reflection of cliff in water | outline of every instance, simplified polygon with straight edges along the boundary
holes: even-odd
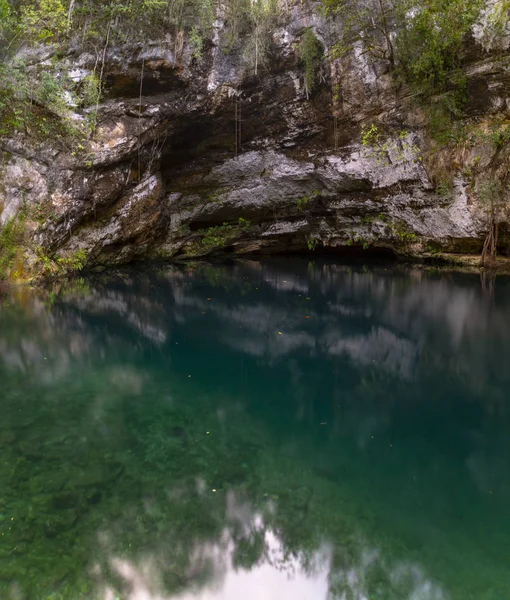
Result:
[[[508,285],[503,279],[491,304],[470,276],[431,274],[421,270],[367,269],[294,260],[164,269],[145,273],[127,270],[57,285],[46,292],[17,291],[0,304],[0,374],[2,378],[1,464],[0,535],[0,597],[45,600],[55,591],[70,600],[83,588],[83,598],[115,599],[218,598],[272,583],[280,598],[304,588],[318,597],[361,598],[367,596],[420,598],[481,598],[491,577],[497,590],[510,584],[501,574],[505,539],[486,547],[487,537],[510,526],[503,518],[510,495],[508,416],[504,394],[510,376],[506,370]],[[283,574],[294,573],[296,587],[284,585]],[[483,575],[472,572],[474,561]]]
[[[231,265],[200,265],[190,269],[172,267],[148,273],[126,270],[95,278],[80,286],[72,282],[57,285],[44,299],[22,290],[24,320],[29,313],[38,338],[31,341],[32,325],[26,330],[27,336],[20,339],[18,351],[5,336],[6,324],[0,330],[0,352],[5,364],[19,368],[43,355],[41,347],[51,336],[58,343],[59,334],[74,332],[74,343],[55,358],[61,363],[67,350],[72,357],[86,355],[91,343],[108,352],[116,344],[129,344],[134,352],[152,345],[159,348],[171,345],[174,327],[199,325],[206,311],[208,332],[227,347],[264,359],[269,363],[300,353],[308,358],[342,356],[361,366],[369,365],[411,380],[431,366],[472,378],[473,383],[489,376],[506,381],[510,378],[500,348],[505,339],[506,299],[510,288],[505,280],[499,286],[495,305],[489,310],[483,293],[473,282],[476,276],[431,273],[423,270],[367,269],[293,260],[267,263],[249,262]],[[4,305],[0,318],[8,319],[12,321],[12,312]],[[285,335],[281,338],[274,335],[283,328]],[[206,299],[214,287],[214,299]],[[310,331],[307,315],[315,326]]]

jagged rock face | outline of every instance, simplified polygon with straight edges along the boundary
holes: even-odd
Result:
[[[173,41],[160,41],[109,50],[105,65],[106,95],[93,139],[77,153],[20,135],[0,142],[4,153],[3,182],[0,186],[0,219],[5,223],[24,201],[33,206],[44,205],[47,218],[33,227],[36,244],[53,252],[86,251],[88,265],[118,264],[145,257],[183,258],[222,253],[269,253],[310,250],[321,246],[338,249],[350,246],[384,248],[406,254],[423,254],[431,243],[453,252],[480,251],[486,231],[486,217],[469,195],[468,186],[459,173],[452,196],[438,196],[421,159],[424,118],[406,89],[397,89],[384,64],[369,63],[360,48],[320,72],[320,85],[307,99],[295,46],[305,28],[311,26],[326,50],[334,42],[337,23],[325,21],[313,3],[298,3],[289,10],[274,37],[274,52],[256,76],[237,49],[226,56],[216,42],[223,26],[221,18],[203,61],[197,65],[187,47],[177,56]],[[467,110],[470,115],[502,113],[510,108],[509,56],[483,54],[481,46],[466,58],[469,96]],[[369,151],[359,144],[359,126],[375,119],[397,133],[387,139],[385,153]],[[94,67],[94,56],[70,54],[67,58],[69,75],[79,83]],[[341,90],[333,117],[333,91],[340,84]]]

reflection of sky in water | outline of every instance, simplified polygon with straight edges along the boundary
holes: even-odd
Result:
[[[228,493],[226,498],[227,508],[227,520],[232,524],[240,526],[246,539],[259,533],[262,537],[264,548],[256,564],[247,569],[235,565],[236,544],[228,528],[224,529],[218,541],[196,545],[190,553],[187,575],[189,582],[187,591],[169,595],[163,591],[162,577],[157,564],[163,557],[148,558],[137,564],[120,558],[109,559],[110,567],[119,576],[129,589],[126,600],[356,600],[370,600],[369,572],[374,568],[382,571],[395,590],[404,593],[398,596],[410,600],[446,600],[447,596],[438,585],[429,580],[418,565],[402,562],[391,566],[387,564],[379,551],[362,547],[358,557],[343,568],[333,566],[333,548],[331,543],[322,543],[318,549],[308,552],[289,553],[276,533],[265,526],[263,516],[255,512],[249,504],[237,502],[235,493]],[[99,593],[101,600],[116,600],[116,591],[104,585]],[[199,480],[196,485],[202,495],[206,493],[205,482]],[[207,577],[198,584],[194,584],[194,576],[205,573]],[[270,512],[275,512],[276,506],[271,502]],[[94,569],[98,575],[101,569],[98,564]]]
[[[116,571],[133,588],[128,596],[129,600],[168,600],[174,598],[184,600],[298,600],[326,600],[328,593],[329,558],[327,549],[312,555],[312,561],[317,563],[313,572],[305,571],[299,558],[284,559],[284,552],[281,544],[273,532],[269,531],[265,533],[266,551],[268,555],[268,561],[249,570],[237,569],[232,565],[233,544],[212,545],[197,549],[196,561],[208,560],[212,565],[212,582],[203,589],[192,590],[173,596],[168,596],[155,590],[154,582],[158,580],[158,576],[149,563],[138,567],[118,559],[113,559],[113,566]],[[115,600],[115,591],[106,589],[102,594],[105,600]]]
[[[161,578],[156,561],[147,560],[138,565],[118,558],[111,559],[110,564],[113,570],[131,590],[125,596],[126,600],[318,600],[371,600],[367,574],[374,565],[385,570],[385,574],[396,590],[400,588],[407,590],[405,594],[398,596],[407,600],[446,600],[447,596],[438,585],[429,580],[418,565],[401,563],[391,568],[387,566],[377,550],[362,550],[357,563],[344,570],[332,568],[332,547],[326,544],[305,558],[302,554],[288,556],[277,535],[271,529],[263,532],[265,546],[264,557],[250,570],[236,567],[233,560],[235,545],[225,529],[221,543],[204,545],[196,548],[191,557],[190,572],[200,571],[206,563],[209,571],[209,581],[204,585],[194,586],[192,580],[186,592],[170,595],[161,590]],[[102,600],[114,600],[118,597],[113,589],[106,587],[99,593]],[[255,523],[264,529],[260,518],[255,518]]]
[[[126,600],[333,600],[371,600],[366,584],[366,570],[379,559],[377,551],[364,552],[357,566],[345,571],[331,572],[331,552],[328,546],[314,553],[311,559],[312,566],[304,569],[301,557],[285,559],[282,544],[272,531],[265,533],[268,561],[249,570],[237,569],[232,564],[233,545],[204,547],[197,552],[200,560],[208,559],[213,565],[212,581],[207,587],[194,590],[192,584],[190,590],[182,594],[168,595],[157,590],[158,571],[150,561],[138,566],[120,559],[112,559],[113,570],[130,586],[130,592],[125,596]],[[404,596],[398,596],[409,600],[445,600],[449,597],[435,584],[428,579],[419,567],[409,564],[401,564],[387,574],[397,588],[402,581],[411,590]],[[110,587],[100,592],[101,600],[116,600],[116,593]],[[330,581],[335,587],[341,587],[343,591],[338,593],[330,590]]]

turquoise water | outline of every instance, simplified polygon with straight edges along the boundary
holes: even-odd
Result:
[[[168,600],[341,600],[407,599],[412,600],[502,600],[510,598],[510,280],[499,277],[492,295],[478,276],[381,265],[364,266],[282,259],[269,261],[118,271],[62,283],[41,292],[18,288],[0,299],[0,600]]]

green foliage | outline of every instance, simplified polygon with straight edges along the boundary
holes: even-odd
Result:
[[[26,66],[23,61],[18,60],[11,63],[0,64],[0,134],[4,135],[22,126],[25,106],[29,99],[30,95],[30,85],[26,71]]]
[[[321,240],[318,237],[311,235],[307,237],[307,247],[309,251],[314,251],[317,247]]]
[[[190,32],[190,44],[192,51],[192,57],[200,63],[203,60],[202,51],[204,41],[199,29],[195,25]]]
[[[406,244],[415,242],[418,239],[416,234],[410,230],[404,225],[400,224],[395,224],[392,228],[393,233],[401,243]]]
[[[94,72],[85,77],[82,83],[81,95],[82,105],[86,107],[89,106],[96,106],[100,99],[101,95],[101,83],[97,74]]]
[[[385,138],[382,132],[378,126],[374,124],[366,124],[362,126],[361,135],[361,143],[369,157],[376,159],[379,164],[398,165],[407,163],[410,159],[415,158],[420,162],[422,159],[419,147],[410,141],[409,132],[402,130],[395,136]]]
[[[455,79],[455,72],[458,66],[459,52],[467,34],[478,17],[484,0],[355,0],[321,0],[326,14],[340,14],[344,31],[333,52],[335,57],[351,50],[356,43],[362,44],[365,53],[373,58],[387,60],[393,69],[397,65],[400,76],[410,83],[420,92],[429,96],[438,91],[447,92],[452,96],[446,102],[452,104],[457,111],[463,107],[457,95],[465,89],[465,82]],[[392,35],[392,28],[396,28],[397,36]]]
[[[77,137],[83,137],[84,132],[79,123],[71,119],[71,112],[64,99],[64,93],[67,91],[64,84],[65,78],[62,73],[58,74],[47,71],[30,74],[24,61],[20,60],[14,60],[0,65],[0,135],[7,135],[18,130],[22,130],[30,134],[43,139],[49,139],[67,146],[69,142],[73,143]]]
[[[87,259],[87,255],[84,249],[77,250],[70,254],[60,256],[48,255],[42,247],[38,247],[36,251],[37,255],[36,265],[42,269],[42,274],[46,277],[59,277],[81,271],[85,266]]]
[[[397,3],[396,17],[400,26],[396,44],[398,57],[406,79],[423,91],[429,93],[446,88],[449,74],[458,67],[459,52],[466,35],[469,31],[477,18],[484,0],[406,0]]]
[[[233,225],[225,222],[221,225],[199,230],[198,233],[201,237],[201,245],[209,249],[216,248],[220,248],[225,246],[227,242],[235,238],[243,231],[249,231],[252,222],[247,219],[240,217],[237,224]]]
[[[492,144],[498,150],[510,143],[510,127],[507,123],[499,124],[495,123],[490,126],[487,131],[483,131],[478,134],[478,139],[483,142],[488,142]]]
[[[251,225],[251,221],[242,217],[241,216],[238,220],[238,226],[242,229],[246,231],[250,229]]]
[[[253,68],[255,75],[258,75],[259,68],[267,63],[267,58],[270,52],[272,41],[271,35],[278,15],[278,0],[258,0],[255,3],[250,0],[230,0],[233,8],[239,12],[238,18],[241,24],[244,24],[245,32],[251,34],[247,36],[243,54],[245,61]]]
[[[2,226],[0,226],[0,280],[4,279],[8,277],[24,240],[26,214],[23,209],[19,214],[9,220]]]
[[[221,225],[208,228],[204,230],[199,230],[198,233],[202,235],[201,244],[209,248],[218,247],[222,247],[225,245],[226,241],[232,234],[233,226],[225,222]]]
[[[451,199],[453,192],[453,182],[449,179],[444,178],[439,181],[436,187],[436,191],[441,198],[446,199]]]
[[[23,5],[20,12],[20,28],[24,36],[39,42],[52,42],[65,34],[67,27],[67,12],[65,7],[61,0],[39,0],[38,4],[28,3]]]
[[[395,59],[393,43],[389,25],[394,19],[394,12],[395,6],[392,0],[329,0],[321,0],[322,8],[327,15],[339,15],[342,21],[342,35],[331,51],[332,57],[339,57],[352,49],[355,44],[361,43],[370,57],[377,59],[387,60],[393,68]]]
[[[207,203],[214,203],[218,204],[221,203],[221,196],[219,192],[212,192],[207,195],[206,199]]]
[[[7,42],[8,36],[12,26],[11,17],[11,11],[10,6],[8,0],[0,0],[0,44],[4,45]],[[0,57],[2,55],[0,49]]]
[[[306,195],[297,199],[296,201],[296,205],[299,212],[303,212],[307,208],[310,206],[314,199],[320,196],[320,190],[314,190],[310,195]]]
[[[442,253],[442,249],[441,245],[437,243],[438,242],[431,240],[433,241],[428,241],[425,246],[425,250],[431,254],[436,257],[440,257]]]
[[[452,115],[444,104],[440,102],[435,102],[426,107],[426,111],[428,116],[428,131],[432,139],[441,145],[448,145],[452,140],[452,135],[455,127]]]
[[[317,77],[317,73],[323,53],[322,47],[311,29],[307,28],[304,33],[299,44],[298,50],[300,59],[304,64],[305,75],[304,79],[307,96],[312,92],[315,86]]]
[[[59,259],[66,268],[71,271],[80,271],[85,267],[87,259],[87,255],[85,250],[79,249],[72,253],[70,256]]]
[[[379,141],[381,137],[381,133],[378,127],[374,123],[369,125],[363,125],[361,133],[361,142],[364,147],[369,148],[375,147],[379,146]]]
[[[0,29],[4,29],[7,22],[9,21],[10,17],[10,6],[8,0],[0,0]]]
[[[356,233],[352,235],[351,235],[347,241],[346,245],[350,247],[354,245],[354,244],[361,245],[364,250],[368,249],[370,247],[371,241],[371,240],[367,238],[360,233]]]

